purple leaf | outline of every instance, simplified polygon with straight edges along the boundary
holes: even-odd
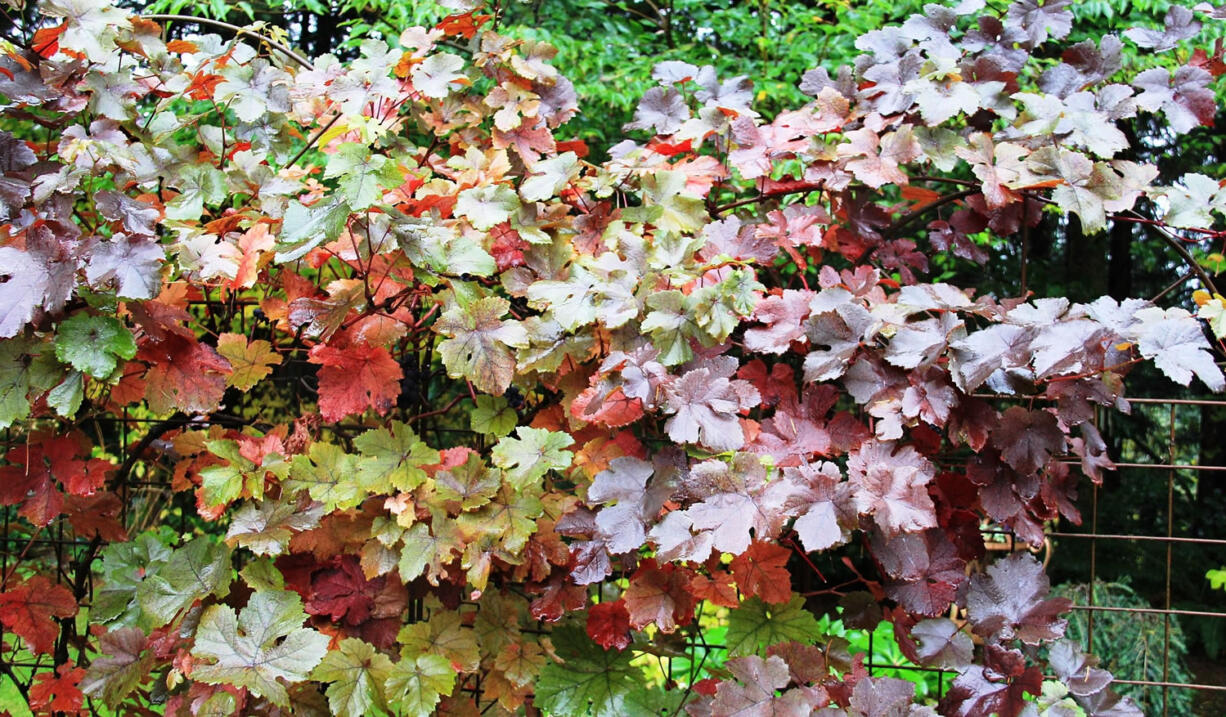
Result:
[[[885,583],[886,594],[910,613],[931,617],[944,613],[955,599],[958,589],[966,579],[964,561],[958,557],[956,547],[939,528],[931,528],[918,533],[903,533],[888,539],[875,535],[872,541],[873,553],[891,579]]]
[[[679,130],[683,122],[690,117],[690,112],[680,92],[671,88],[653,87],[646,91],[635,112],[633,121],[625,125],[625,129],[654,129],[659,135],[670,135]]]
[[[669,437],[677,442],[699,444],[716,451],[736,450],[744,445],[744,435],[737,413],[755,406],[761,401],[758,392],[748,381],[728,378],[736,367],[736,359],[726,358],[709,366],[701,366],[690,371],[679,378],[667,389],[669,410],[674,414],[665,425]],[[724,368],[713,370],[716,365]],[[727,370],[729,362],[732,370]]]
[[[1202,23],[1194,18],[1193,10],[1180,5],[1172,5],[1165,16],[1163,29],[1159,31],[1146,28],[1131,28],[1124,31],[1124,35],[1135,42],[1139,47],[1151,50],[1156,53],[1174,49],[1179,42],[1195,36],[1201,29]]]
[[[1053,413],[1043,410],[1029,410],[1019,406],[1014,406],[1005,411],[992,438],[992,444],[998,448],[1004,461],[1016,470],[1024,474],[1033,473],[1046,464],[1051,456],[1065,451],[1066,437]]]
[[[847,459],[848,480],[852,484],[855,507],[860,514],[870,516],[887,537],[900,533],[937,527],[935,509],[926,487],[935,475],[935,467],[911,446],[898,446],[892,442],[881,442],[873,440],[864,444]]]
[[[1072,602],[1066,598],[1047,598],[1050,584],[1041,564],[1029,553],[1014,553],[988,567],[986,572],[972,576],[967,596],[967,610],[974,632],[993,644],[1018,639],[1027,644],[1034,645],[1063,636],[1066,624],[1059,616],[1070,608]]]

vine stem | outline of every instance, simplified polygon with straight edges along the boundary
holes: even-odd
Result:
[[[259,33],[249,29],[223,21],[186,15],[170,14],[148,14],[140,16],[144,19],[154,21],[193,23],[212,26],[228,30],[236,34],[251,37],[265,43],[306,69],[313,69],[313,64],[288,47]]]
[[[1169,232],[1164,225],[1152,221],[1140,216],[1134,210],[1128,210],[1132,217],[1119,217],[1127,221],[1142,220],[1138,223],[1157,234],[1178,254],[1211,294],[1218,294],[1217,289],[1211,278],[1205,270],[1188,251],[1180,240]]]
[[[310,148],[316,144],[321,137],[338,122],[342,115],[338,113],[330,120],[310,137],[306,143],[287,163],[284,167],[287,169],[295,165],[306,153]]]

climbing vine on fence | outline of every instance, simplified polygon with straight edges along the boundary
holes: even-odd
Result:
[[[97,0],[46,0],[28,37],[6,40],[0,67],[0,420],[6,431],[0,485],[10,555],[0,585],[0,673],[38,712],[137,711],[160,703],[167,714],[267,713],[276,708],[354,715],[543,711],[550,714],[927,714],[910,682],[868,675],[862,658],[841,653],[793,585],[817,579],[827,594],[866,590],[912,662],[958,673],[936,709],[944,714],[1140,714],[1109,690],[1110,676],[1064,635],[1067,599],[1050,597],[1041,564],[1023,552],[982,565],[985,522],[1037,545],[1049,520],[1077,520],[1076,490],[1112,467],[1094,411],[1127,409],[1123,377],[1147,361],[1176,383],[1226,387],[1216,361],[1225,306],[1203,269],[1199,307],[1160,307],[1143,300],[999,297],[925,279],[934,261],[987,262],[999,246],[1024,240],[1048,211],[1076,218],[1087,233],[1120,221],[1142,225],[1179,260],[1193,247],[1219,249],[1226,189],[1200,173],[1157,187],[1155,167],[1122,158],[1130,143],[1116,122],[1154,112],[1177,134],[1212,123],[1223,48],[1196,45],[1198,31],[1223,11],[1175,6],[1150,26],[1067,47],[1069,0],[1020,0],[1003,9],[968,0],[856,37],[856,65],[796,78],[812,102],[769,118],[754,111],[752,79],[664,61],[609,160],[596,166],[564,127],[580,108],[548,45],[499,36],[495,8],[463,7],[436,26],[363,42],[355,59],[302,58],[267,29],[200,23],[201,33],[167,41],[162,17],[141,17]],[[852,545],[871,559],[851,584],[826,585],[810,557]],[[723,614],[725,662],[696,658],[703,618]],[[643,659],[688,656],[691,670],[663,676]],[[68,552],[43,548],[51,534],[76,539]],[[1023,398],[1002,409],[981,393]]]

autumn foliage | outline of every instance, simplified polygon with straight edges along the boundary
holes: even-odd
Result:
[[[970,0],[856,38],[857,66],[797,77],[812,103],[767,118],[754,111],[752,81],[680,62],[660,63],[623,140],[598,164],[564,126],[579,109],[572,84],[552,67],[553,47],[499,35],[480,7],[391,40],[367,39],[354,59],[301,58],[271,36],[201,34],[166,42],[162,26],[97,0],[46,0],[32,44],[7,43],[0,77],[0,426],[7,428],[0,488],[14,543],[30,542],[0,584],[0,663],[37,662],[36,674],[6,673],[35,711],[194,714],[336,713],[761,714],[1070,714],[1140,714],[1109,690],[1110,676],[1063,635],[1069,601],[1050,597],[1042,566],[1025,552],[987,562],[981,528],[992,527],[1037,545],[1051,521],[1078,521],[1076,490],[1112,467],[1094,412],[1127,409],[1123,376],[1144,361],[1178,384],[1226,388],[1214,354],[1226,304],[1208,294],[1194,311],[1137,300],[1000,297],[925,279],[936,263],[979,262],[1036,227],[1046,211],[1074,217],[1088,233],[1114,222],[1144,222],[1175,244],[1215,240],[1226,191],[1204,174],[1158,187],[1155,167],[1122,157],[1129,144],[1116,121],[1155,112],[1178,134],[1213,122],[1221,49],[1194,46],[1201,23],[1221,10],[1173,8],[1156,26],[1061,48],[1072,21],[1068,0],[1018,0],[1001,12]],[[858,591],[888,621],[910,660],[958,673],[939,705],[920,705],[909,681],[868,676],[861,656],[841,655],[805,598]],[[719,662],[666,676],[641,656],[684,656],[714,614],[726,628]],[[848,545],[861,556],[852,584],[829,583],[812,561]],[[1147,67],[1123,66],[1123,42],[1151,51]],[[76,539],[67,553],[37,547],[51,531]],[[1166,49],[1196,47],[1174,67]]]

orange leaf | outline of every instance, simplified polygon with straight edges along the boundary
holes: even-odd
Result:
[[[166,48],[168,52],[181,53],[194,53],[198,51],[198,46],[193,42],[185,40],[173,40],[167,43]]]
[[[319,371],[319,411],[328,422],[338,421],[350,415],[364,413],[369,407],[381,414],[386,413],[395,403],[400,393],[400,381],[404,373],[385,347],[357,343],[344,348],[322,345],[314,347],[310,352],[308,361],[322,365]]]
[[[746,595],[759,597],[766,602],[776,604],[789,602],[792,594],[791,576],[786,566],[792,551],[776,544],[756,540],[745,552],[733,559],[730,565],[733,577],[740,588]]]
[[[42,57],[51,57],[59,50],[58,41],[60,37],[66,29],[68,23],[64,22],[57,26],[48,28],[43,28],[36,31],[32,45],[32,49]]]
[[[84,696],[78,686],[86,672],[84,668],[77,667],[70,661],[58,666],[55,672],[46,672],[36,675],[29,691],[29,704],[32,709],[52,713],[84,714],[82,707]]]
[[[476,9],[467,13],[454,15],[444,18],[436,27],[448,35],[460,35],[467,39],[471,39],[476,33],[480,26],[493,17],[492,15],[484,15],[476,14]]]
[[[914,203],[911,211],[917,211],[932,204],[941,198],[941,194],[933,190],[911,184],[901,187],[901,194],[903,199],[910,201]]]

